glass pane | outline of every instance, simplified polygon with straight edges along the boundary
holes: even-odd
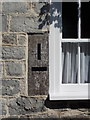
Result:
[[[63,24],[62,29],[62,38],[77,38],[78,36],[78,6],[77,2],[63,2],[62,5],[62,26]]]
[[[81,43],[80,47],[81,49],[80,58],[81,56],[80,61],[80,77],[81,83],[90,83],[90,43]]]
[[[82,2],[81,5],[81,38],[90,38],[90,2]]]
[[[76,43],[62,43],[62,83],[77,83],[77,79],[78,69],[78,51],[77,53],[78,48],[78,44]]]

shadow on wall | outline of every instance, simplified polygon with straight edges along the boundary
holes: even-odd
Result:
[[[61,32],[62,26],[62,21],[61,16],[62,12],[61,14],[62,9],[62,5],[61,2],[53,2],[50,4],[51,3],[47,3],[40,9],[40,13],[39,16],[40,16],[38,21],[42,23],[39,25],[39,29],[41,29],[46,25],[54,24],[52,23],[55,22],[54,26],[57,28],[60,28],[60,32]]]
[[[45,102],[45,106],[48,108],[53,109],[60,109],[64,108],[62,109],[66,108],[77,109],[82,108],[86,109],[84,108],[89,109],[90,107],[90,100],[55,100],[57,101],[53,100],[49,100],[49,95]]]

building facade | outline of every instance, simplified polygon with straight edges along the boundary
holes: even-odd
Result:
[[[49,5],[44,2],[39,2],[41,3],[35,2],[2,2],[1,5],[1,22],[2,20],[1,27],[1,44],[0,42],[1,50],[0,69],[0,84],[0,92],[1,90],[0,97],[0,112],[0,117],[1,119],[12,118],[43,118],[49,118],[53,118],[65,120],[74,119],[82,119],[86,120],[86,119],[90,120],[89,101],[83,101],[85,100],[79,101],[51,101],[49,98],[49,31],[48,18],[47,14],[49,11]]]

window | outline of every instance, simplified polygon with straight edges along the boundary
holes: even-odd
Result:
[[[62,32],[60,32],[60,27],[55,27],[56,22],[57,24],[57,20],[51,21],[53,21],[50,27],[49,46],[49,73],[50,85],[49,92],[51,101],[52,100],[61,100],[84,99],[88,99],[90,98],[89,96],[90,76],[90,39],[89,41],[90,35],[90,29],[89,31],[90,25],[90,13],[89,15],[90,7],[90,3],[88,2],[82,2],[79,0],[79,2],[63,2],[51,3],[55,8],[56,6],[56,11],[54,12],[54,16],[59,16],[58,21],[59,22],[63,21],[62,22]],[[58,15],[59,14],[58,11],[60,11],[61,9],[61,15]],[[53,18],[54,17],[50,18],[53,19]]]

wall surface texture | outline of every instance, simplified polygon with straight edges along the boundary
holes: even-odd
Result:
[[[1,84],[0,85],[0,90],[2,91],[0,94],[0,106],[1,104],[0,111],[0,117],[1,119],[8,118],[54,118],[58,119],[61,118],[62,120],[80,118],[81,119],[90,119],[90,113],[88,107],[89,105],[90,104],[84,101],[80,102],[70,101],[50,101],[48,96],[49,84],[49,64],[48,60],[49,56],[48,52],[49,50],[48,30],[48,26],[43,23],[44,24],[43,28],[39,28],[39,27],[43,20],[40,21],[39,16],[41,9],[45,4],[43,1],[43,3],[15,2],[3,2],[2,5],[2,34],[2,43],[0,43],[1,48],[2,52],[0,55],[2,59],[0,59],[0,80]],[[38,44],[41,44],[41,58],[39,61],[38,54]],[[38,71],[36,67],[43,67],[42,71]],[[42,19],[46,18],[42,15]],[[82,107],[83,104],[86,107]]]

